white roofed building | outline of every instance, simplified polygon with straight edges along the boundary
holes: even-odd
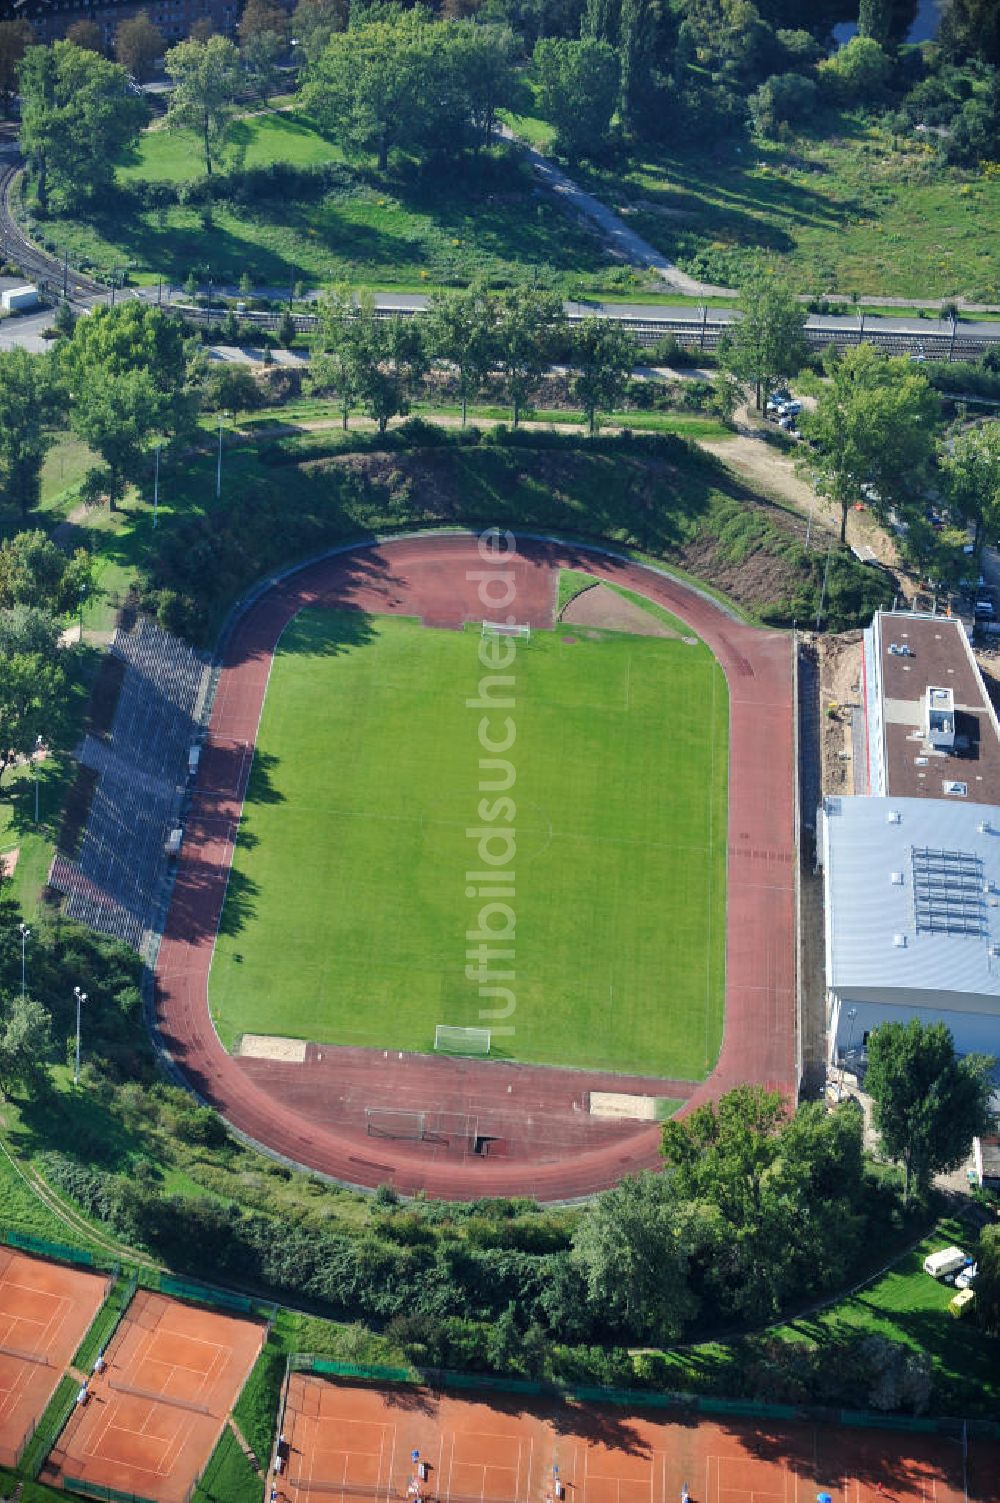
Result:
[[[826,906],[826,972],[831,1060],[858,1052],[877,1023],[894,1020],[944,1021],[951,1030],[959,1053],[982,1052],[1000,1056],[1000,809],[989,804],[949,798],[875,796],[826,798],[820,817],[819,854],[824,867]]]

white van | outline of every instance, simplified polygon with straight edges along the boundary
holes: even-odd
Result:
[[[957,1247],[953,1246],[930,1255],[924,1260],[923,1267],[925,1272],[935,1278],[941,1278],[960,1269],[966,1265],[967,1255]]]

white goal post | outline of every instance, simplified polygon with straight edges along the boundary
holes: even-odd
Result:
[[[519,625],[482,620],[482,637],[499,636],[510,636],[530,641],[531,635],[530,624]]]
[[[488,1056],[491,1048],[491,1031],[486,1028],[457,1026],[438,1024],[435,1031],[434,1051],[457,1054],[481,1056]]]

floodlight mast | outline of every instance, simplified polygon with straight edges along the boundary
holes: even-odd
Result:
[[[74,986],[74,996],[76,1000],[76,1035],[74,1081],[74,1086],[79,1085],[81,1044],[81,1004],[87,1001],[87,994],[78,986]]]

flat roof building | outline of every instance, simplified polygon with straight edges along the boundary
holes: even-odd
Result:
[[[865,632],[863,646],[863,686],[866,729],[866,766],[856,770],[856,787],[871,794],[1000,804],[1000,727],[962,622],[951,617],[879,612]]]
[[[820,854],[825,874],[827,985],[832,1059],[863,1047],[870,1029],[885,1020],[944,1021],[952,1031],[958,1051],[1000,1054],[1000,810],[989,805],[927,798],[847,797],[825,799],[820,820]]]

